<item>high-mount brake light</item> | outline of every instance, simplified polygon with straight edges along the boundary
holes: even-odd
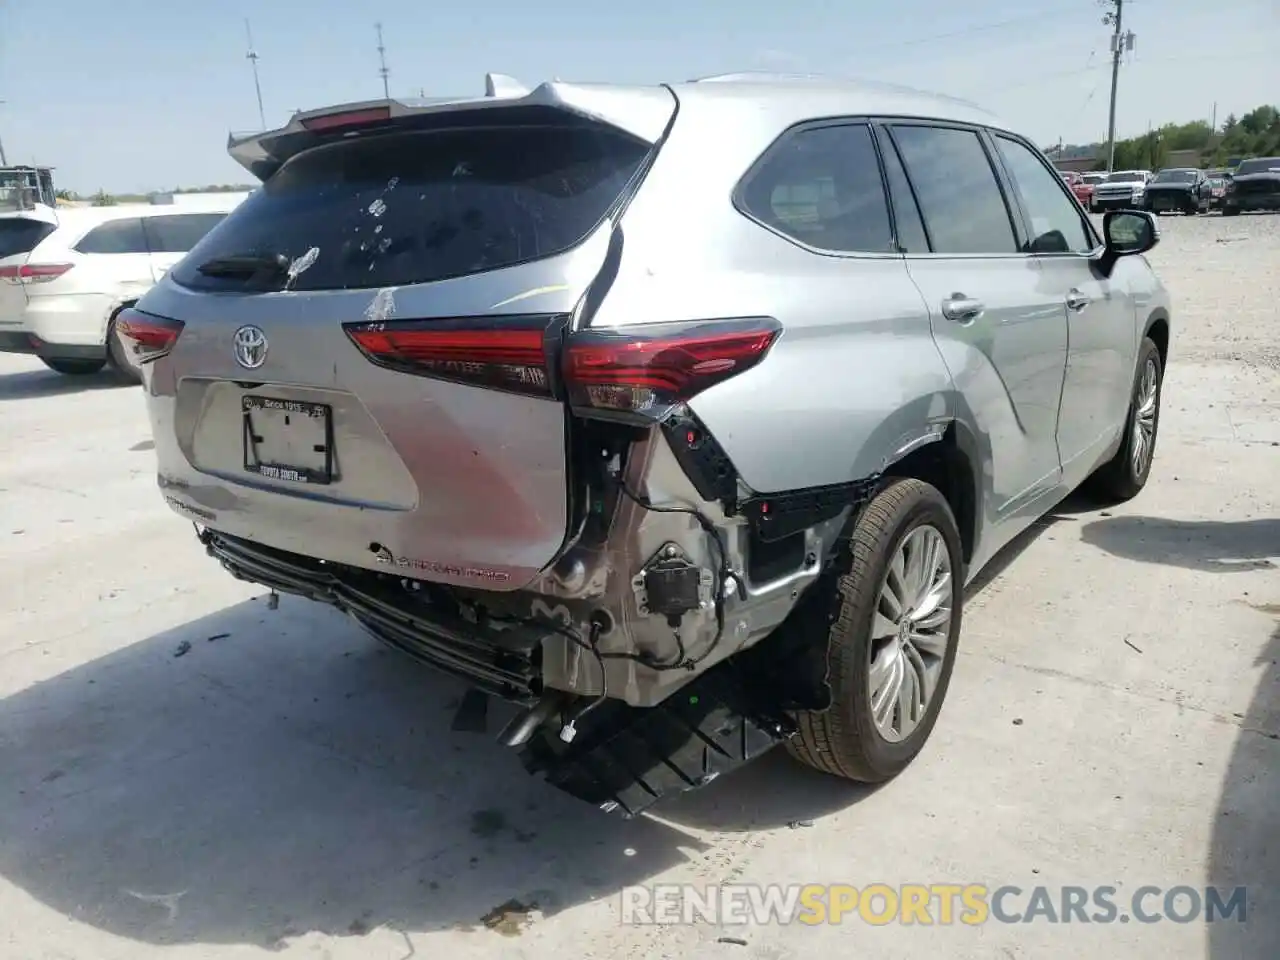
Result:
[[[69,263],[35,264],[29,263],[17,266],[8,266],[0,267],[0,280],[17,284],[46,283],[61,277],[75,266]]]
[[[171,352],[183,330],[183,322],[127,308],[117,315],[115,323],[116,333],[138,363],[149,363]]]
[[[781,325],[773,318],[761,317],[679,323],[647,324],[607,330],[593,328],[571,335],[564,356],[564,376],[572,406],[581,414],[661,421],[674,407],[710,387],[749,370],[761,362],[781,332]]]
[[[370,108],[324,114],[301,120],[302,126],[309,131],[318,132],[376,124],[390,120],[390,106]]]
[[[488,388],[543,397],[554,396],[546,346],[547,331],[557,317],[541,315],[486,318],[457,318],[354,323],[343,326],[347,335],[372,363],[401,372]]]

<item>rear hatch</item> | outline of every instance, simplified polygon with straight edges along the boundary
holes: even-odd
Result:
[[[30,211],[0,214],[0,328],[18,326],[28,301],[27,286],[34,278],[26,274],[31,272],[28,268],[31,252],[57,228],[57,215],[51,208],[38,207]]]
[[[172,436],[156,439],[161,473],[220,530],[321,559],[376,568],[395,567],[417,577],[501,590],[522,587],[559,554],[568,528],[567,409],[553,392],[554,366],[546,360],[573,309],[606,260],[612,216],[639,179],[675,104],[669,92],[655,88],[665,111],[647,138],[600,119],[610,104],[596,97],[591,116],[532,95],[497,109],[428,111],[397,119],[361,110],[346,123],[325,123],[325,137],[291,134],[308,145],[267,177],[266,184],[201,241],[139,305],[142,322],[180,321],[181,334],[149,374],[153,422]],[[271,166],[257,147],[246,153],[259,171]]]

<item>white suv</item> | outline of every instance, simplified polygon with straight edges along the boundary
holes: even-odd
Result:
[[[128,378],[138,380],[138,372],[111,334],[117,313],[138,299],[244,198],[239,192],[205,201],[196,208],[146,204],[77,208],[39,206],[0,216],[0,352],[32,354],[60,374],[93,374],[109,362]]]

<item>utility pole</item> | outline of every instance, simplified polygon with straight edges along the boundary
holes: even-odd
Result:
[[[384,91],[384,98],[389,99],[389,87],[388,83],[389,71],[386,62],[381,23],[375,25],[378,38],[378,44],[377,48],[379,55],[380,65],[379,74],[382,79]]]
[[[1110,98],[1108,140],[1108,157],[1107,172],[1114,172],[1116,113],[1118,78],[1121,59],[1124,52],[1133,49],[1135,36],[1131,31],[1126,34],[1123,30],[1123,0],[1101,0],[1104,4],[1113,8],[1104,14],[1103,22],[1114,27],[1111,39],[1112,61],[1112,74]]]
[[[260,118],[261,130],[266,130],[265,116],[257,64],[259,57],[254,48],[249,21],[246,17],[245,25],[248,48],[246,59],[251,63]]]
[[[2,140],[0,140],[0,166],[8,167],[7,158],[5,154]],[[4,105],[8,101],[0,100],[0,105]]]

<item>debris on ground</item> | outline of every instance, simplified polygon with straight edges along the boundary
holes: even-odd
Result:
[[[183,656],[191,650],[192,646],[189,640],[183,640],[177,646],[173,654],[175,658]]]
[[[796,829],[814,826],[814,821],[810,819],[801,819],[799,820],[794,820],[789,822],[788,825],[790,829]]]

